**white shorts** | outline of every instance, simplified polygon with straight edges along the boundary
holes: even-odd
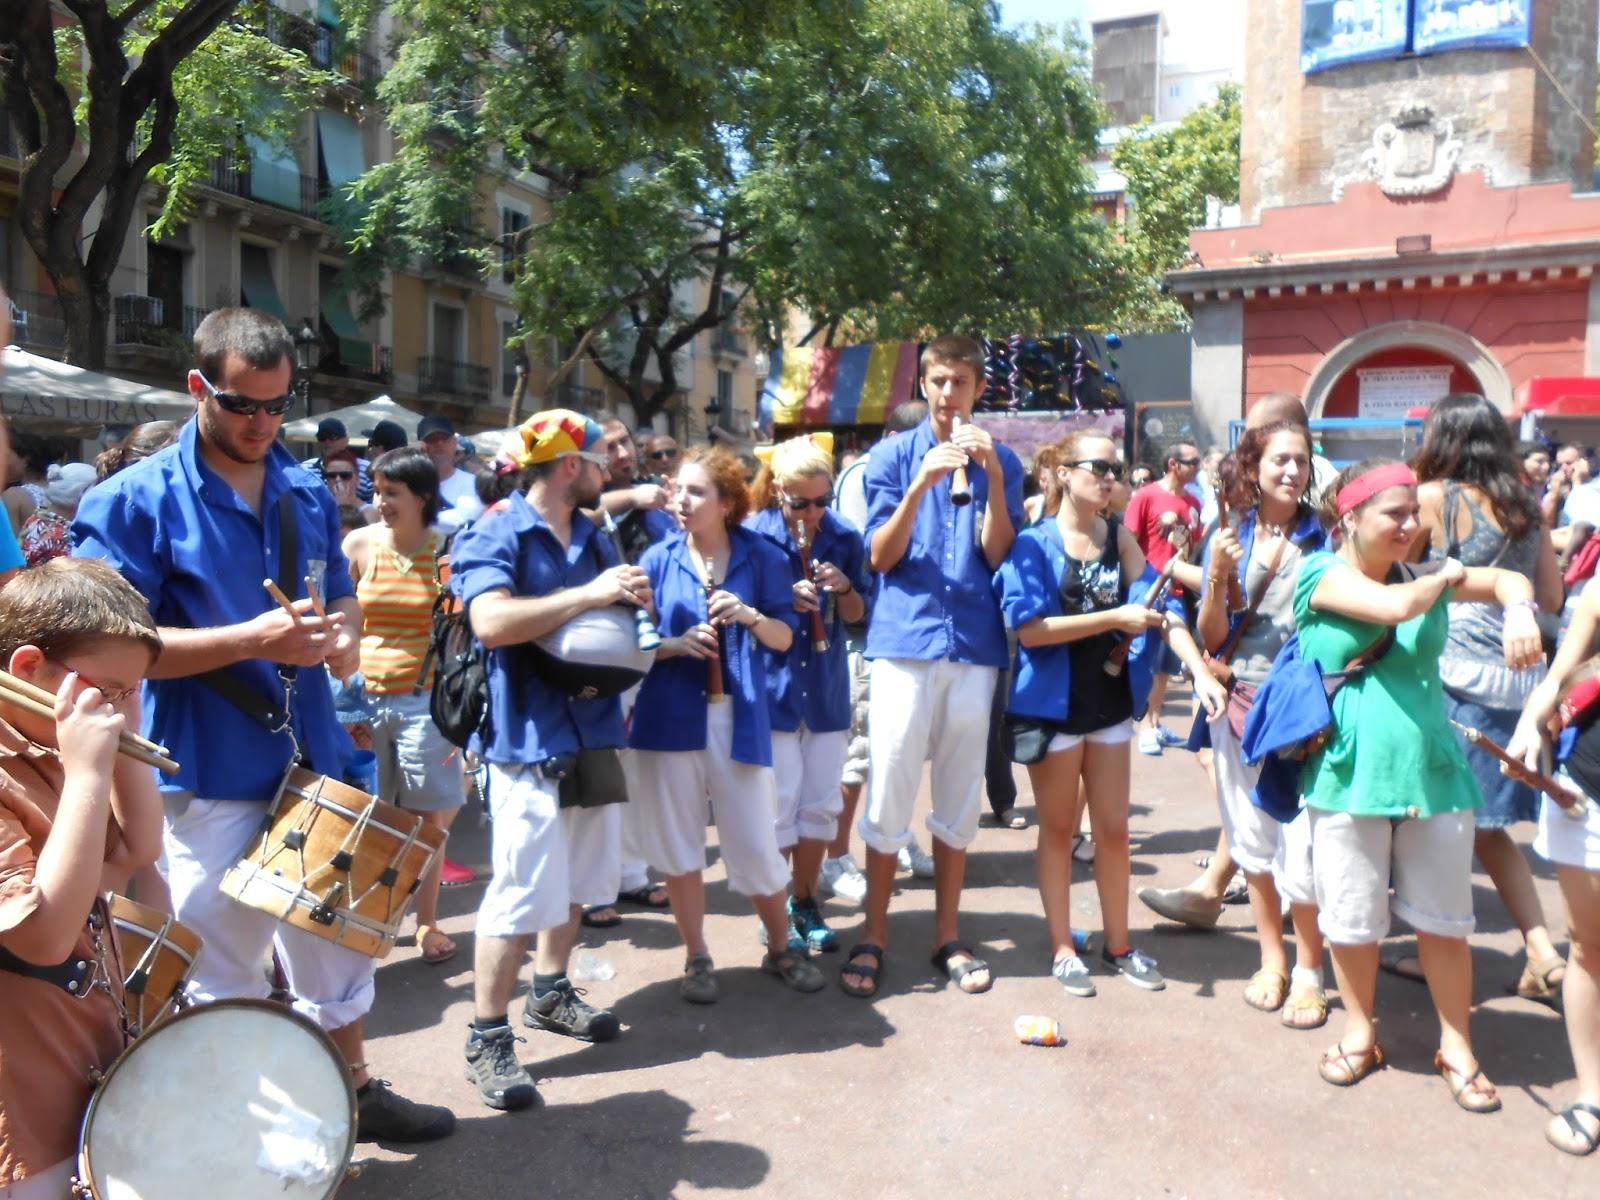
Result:
[[[870,693],[868,801],[857,828],[868,847],[882,853],[896,853],[912,840],[910,826],[925,760],[932,759],[932,810],[926,823],[931,835],[954,849],[965,849],[975,837],[982,799],[990,717],[998,669],[946,661],[878,659],[871,663]]]
[[[190,927],[204,942],[187,994],[195,1002],[234,998],[266,998],[272,990],[263,968],[269,948],[275,948],[294,998],[294,1009],[327,1031],[349,1026],[367,1013],[374,1003],[377,960],[283,923],[267,913],[242,905],[218,890],[223,874],[236,863],[262,823],[271,802],[207,801],[180,793],[165,796],[166,818],[162,865],[177,920]]]
[[[622,806],[620,839],[621,851],[619,889],[625,891],[632,891],[649,885],[649,867],[643,841],[641,821],[641,799],[644,794],[643,785],[639,778],[636,752],[626,748],[618,750],[618,756],[630,802]]]
[[[573,906],[605,905],[616,899],[620,874],[621,804],[561,809],[558,800],[559,781],[548,779],[534,766],[506,766],[492,763],[488,765],[492,874],[478,912],[476,931],[479,935],[506,938],[527,936],[567,923]]]
[[[1581,816],[1569,816],[1547,796],[1542,798],[1538,829],[1533,848],[1541,857],[1555,864],[1600,872],[1600,806],[1592,798]],[[1559,773],[1559,780],[1581,794],[1582,788],[1564,770]]]
[[[838,818],[843,806],[840,781],[850,735],[848,731],[816,733],[803,726],[793,734],[774,731],[772,735],[773,765],[777,795],[776,835],[780,850],[788,849],[801,839],[830,842],[837,833]]]
[[[412,811],[449,811],[465,804],[461,756],[443,736],[431,717],[429,695],[405,693],[370,695],[374,714],[371,724],[374,752],[377,760],[379,798]]]
[[[0,1186],[0,1200],[74,1200],[75,1195],[71,1185],[72,1178],[77,1174],[77,1158],[68,1158],[7,1186]]]
[[[1221,822],[1234,861],[1249,875],[1272,875],[1279,892],[1293,903],[1310,904],[1317,902],[1313,875],[1310,818],[1303,811],[1288,823],[1279,822],[1252,803],[1250,795],[1260,775],[1260,767],[1243,763],[1240,746],[1224,713],[1210,720],[1209,725]]]
[[[1389,933],[1391,879],[1394,893],[1391,910],[1418,931],[1442,937],[1465,938],[1474,930],[1471,873],[1475,826],[1472,809],[1416,819],[1361,816],[1310,809],[1313,850],[1313,866],[1320,927],[1327,940],[1340,946],[1376,943]]]
[[[638,798],[640,835],[650,864],[667,875],[686,875],[706,869],[706,828],[709,817],[714,817],[730,889],[743,895],[764,896],[785,891],[791,876],[776,841],[776,790],[773,770],[732,760],[732,704],[708,705],[706,748],[695,751],[636,751],[642,790]]]
[[[1070,750],[1085,742],[1095,745],[1121,745],[1132,741],[1133,725],[1130,720],[1125,720],[1086,734],[1055,733],[1045,749],[1047,754]]]

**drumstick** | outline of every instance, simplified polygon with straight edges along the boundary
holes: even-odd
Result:
[[[1471,745],[1486,752],[1503,764],[1506,774],[1547,795],[1570,814],[1582,813],[1587,802],[1563,787],[1554,778],[1534,770],[1512,756],[1476,729],[1451,719],[1452,724]]]
[[[300,615],[289,598],[273,580],[265,579],[262,584],[273,600],[279,604],[287,613],[294,620],[298,623]]]
[[[0,670],[0,700],[46,720],[55,721],[55,697],[27,681]],[[119,752],[169,774],[177,773],[180,764],[167,757],[161,747],[136,734],[125,731],[119,735]]]
[[[307,576],[304,581],[313,610],[318,617],[325,619],[328,615],[317,589],[314,580],[311,576]]]

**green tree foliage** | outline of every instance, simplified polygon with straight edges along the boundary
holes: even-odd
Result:
[[[470,227],[484,206],[485,178],[519,170],[542,182],[550,208],[511,252],[522,331],[578,348],[626,393],[642,420],[660,410],[679,387],[674,357],[699,334],[735,318],[768,345],[782,337],[791,312],[802,309],[826,335],[848,340],[913,337],[932,329],[1045,331],[1115,316],[1129,278],[1125,251],[1091,212],[1087,166],[1100,118],[1081,45],[1044,30],[1022,35],[1002,29],[987,0],[487,0],[480,21],[463,22],[455,0],[394,0],[396,59],[379,90],[398,140],[395,158],[370,170],[358,192],[370,206],[354,252],[371,281],[383,265],[471,250],[487,263],[503,248]]]
[[[0,29],[0,95],[17,139],[22,165],[14,220],[53,284],[66,316],[66,360],[89,367],[103,367],[111,307],[110,282],[133,222],[144,215],[143,193],[147,182],[165,183],[160,224],[169,226],[187,214],[196,185],[208,179],[212,161],[225,152],[242,153],[246,133],[283,141],[291,135],[300,112],[337,78],[313,67],[304,49],[285,48],[260,34],[265,3],[239,4],[239,0],[124,0],[120,5],[84,0],[5,0]]]
[[[1209,198],[1233,205],[1239,201],[1240,93],[1235,83],[1220,86],[1216,99],[1188,114],[1174,126],[1156,128],[1145,122],[1120,140],[1112,151],[1112,165],[1127,178],[1128,217],[1124,233],[1150,299],[1142,324],[1152,328],[1171,328],[1185,320],[1182,308],[1155,293],[1162,275],[1184,263],[1191,229],[1204,225]]]

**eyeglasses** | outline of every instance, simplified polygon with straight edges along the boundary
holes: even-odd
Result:
[[[1104,478],[1108,477],[1115,480],[1121,480],[1124,473],[1124,466],[1119,462],[1095,459],[1072,462],[1070,466],[1087,470],[1097,478]]]
[[[325,479],[332,480],[349,481],[357,478],[356,473],[347,471],[330,471],[324,473]]]
[[[253,417],[260,411],[269,416],[280,416],[290,412],[297,398],[292,391],[272,400],[259,400],[234,393],[219,391],[201,372],[196,372],[204,387],[224,410],[235,415]]]
[[[138,685],[127,688],[115,689],[107,687],[91,679],[76,668],[61,660],[52,658],[48,660],[69,673],[76,673],[86,686],[100,691],[107,702],[113,705],[119,704],[139,691]]]
[[[656,449],[649,452],[649,456],[652,460],[661,461],[679,457],[681,451],[677,448],[669,449]]]
[[[825,509],[829,507],[834,497],[831,490],[821,497],[814,499],[794,498],[786,496],[781,497],[784,505],[794,512],[804,512],[813,507],[820,509]]]
[[[1192,467],[1200,465],[1202,459],[1198,457],[1190,458],[1177,458],[1173,460],[1181,466]]]

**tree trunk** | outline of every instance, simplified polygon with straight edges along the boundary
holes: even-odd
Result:
[[[108,291],[103,287],[97,288],[87,284],[77,285],[75,263],[64,271],[53,270],[51,264],[45,263],[46,270],[57,286],[65,323],[65,362],[92,370],[102,371],[106,368],[108,337],[111,313]]]

